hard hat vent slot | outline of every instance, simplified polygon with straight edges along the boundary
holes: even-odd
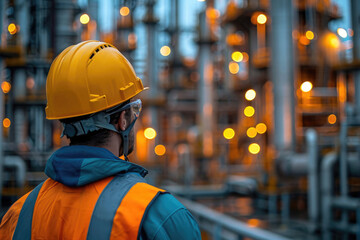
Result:
[[[98,48],[94,50],[94,51],[90,56],[89,60],[91,60],[95,55],[97,53],[102,49],[109,47],[113,47],[112,46],[108,44],[108,45],[105,44],[98,47]]]

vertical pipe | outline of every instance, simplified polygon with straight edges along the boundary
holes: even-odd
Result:
[[[155,18],[154,13],[154,5],[156,4],[156,0],[148,0],[147,5],[147,14],[144,21],[147,29],[147,42],[148,46],[147,48],[148,52],[147,59],[146,68],[148,79],[147,79],[150,89],[148,98],[151,100],[155,100],[159,95],[158,76],[157,67],[158,67],[156,59],[157,57],[157,51],[156,31],[158,19]],[[149,109],[151,127],[152,127],[157,131],[159,131],[158,114],[158,110],[156,106],[152,105]],[[153,156],[153,151],[149,151]],[[154,146],[150,146],[151,150]]]
[[[292,30],[292,1],[284,0],[271,0],[271,25],[272,29],[271,40],[271,79],[273,83],[274,103],[274,143],[277,150],[294,149],[295,143],[295,139],[294,128],[295,130],[294,115],[295,110],[294,103],[294,62],[293,53]]]
[[[353,38],[353,60],[355,61],[359,61],[360,59],[360,2],[357,0],[351,0],[351,13],[352,25],[354,33]],[[356,70],[355,72],[354,70],[355,93],[355,110],[358,115],[360,114],[360,71]]]
[[[332,219],[331,202],[333,193],[334,185],[334,173],[333,173],[335,165],[337,161],[337,155],[334,153],[328,153],[323,159],[321,163],[321,197],[322,217],[322,227],[323,239],[331,239],[331,234],[330,227]]]
[[[319,195],[319,175],[318,150],[318,137],[316,131],[313,129],[308,129],[306,132],[307,156],[308,154],[308,213],[309,219],[312,224],[311,224],[314,229],[311,230],[316,231],[320,216]]]
[[[214,109],[213,69],[211,51],[210,47],[211,42],[211,38],[210,31],[206,18],[205,12],[200,13],[200,22],[199,20],[200,28],[199,55],[199,65],[200,79],[198,87],[198,124],[200,127],[202,134],[202,152],[204,157],[210,158],[213,154],[213,145],[214,113],[213,115]]]

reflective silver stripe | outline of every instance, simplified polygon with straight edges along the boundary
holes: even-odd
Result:
[[[20,212],[18,220],[15,231],[13,236],[13,240],[30,240],[31,238],[31,234],[32,220],[34,208],[37,198],[39,192],[44,182],[42,182],[30,193],[24,203]]]
[[[127,193],[136,183],[141,182],[146,182],[143,178],[136,174],[125,174],[114,177],[111,182],[107,185],[100,195],[95,206],[91,219],[89,226],[87,237],[88,240],[110,239],[113,222],[116,212],[119,207],[122,200]]]

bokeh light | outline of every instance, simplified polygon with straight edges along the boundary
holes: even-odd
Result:
[[[239,71],[239,66],[237,62],[230,62],[229,65],[229,70],[231,74],[237,74]]]
[[[129,15],[130,11],[131,10],[127,7],[125,6],[120,9],[120,14],[121,16],[125,16]]]
[[[312,90],[313,86],[311,82],[307,81],[306,81],[302,83],[300,87],[301,91],[306,92],[308,92]]]
[[[252,127],[249,127],[251,128],[248,128],[247,132],[247,136],[250,138],[252,138],[256,137],[257,133],[257,132],[256,128]]]
[[[258,154],[260,152],[260,148],[259,144],[255,143],[253,143],[249,145],[248,149],[251,154]]]
[[[5,81],[3,81],[1,85],[1,88],[4,93],[8,93],[11,89],[11,84],[9,82]]]
[[[15,34],[17,32],[17,28],[15,24],[14,23],[10,23],[8,26],[8,30],[11,35]]]
[[[330,114],[328,117],[328,122],[331,124],[335,124],[337,120],[337,118],[335,114]]]
[[[251,100],[255,99],[256,95],[256,91],[254,89],[250,89],[246,91],[245,95],[245,99],[249,101],[253,101]]]
[[[160,144],[156,146],[154,150],[155,154],[159,156],[163,156],[166,152],[166,149],[164,145]]]
[[[236,51],[232,53],[232,60],[236,62],[241,62],[243,59],[243,54],[241,52],[237,51]]]
[[[312,31],[308,30],[305,34],[306,38],[309,40],[313,40],[314,38],[314,33]]]
[[[338,35],[343,38],[346,38],[348,35],[346,30],[342,28],[338,28],[337,31]]]
[[[80,23],[86,25],[84,24],[88,24],[90,20],[90,18],[88,14],[82,14],[80,17]]]
[[[4,120],[3,118],[3,127],[5,128],[9,128],[11,124],[11,122],[9,118],[5,118]]]
[[[257,17],[257,23],[261,24],[265,24],[267,22],[267,18],[265,14],[259,14]]]
[[[171,52],[171,51],[170,47],[165,45],[166,46],[162,46],[160,50],[161,55],[164,56],[169,56]]]
[[[255,113],[255,109],[251,106],[247,106],[244,110],[244,115],[248,117],[252,117]]]
[[[224,138],[229,140],[233,138],[235,135],[235,131],[231,128],[226,128],[223,132],[223,134]]]
[[[154,129],[150,127],[148,129],[147,127],[144,131],[144,134],[145,138],[149,139],[150,140],[155,138],[157,134],[155,130],[156,129]]]
[[[262,134],[266,132],[267,131],[267,127],[264,123],[260,123],[256,125],[256,131],[260,134]]]

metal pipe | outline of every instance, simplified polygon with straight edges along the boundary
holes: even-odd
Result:
[[[321,190],[322,222],[322,230],[324,239],[331,239],[331,231],[330,233],[332,214],[331,207],[331,203],[333,194],[334,184],[334,167],[338,160],[337,154],[333,152],[328,154],[322,159],[321,166]]]
[[[294,94],[294,67],[292,31],[292,13],[293,9],[292,5],[292,1],[284,0],[271,0],[271,27],[272,31],[271,38],[271,48],[272,52],[271,57],[271,79],[273,83],[274,109],[274,131],[273,140],[277,150],[293,150],[295,146],[295,110],[294,103],[295,99]]]
[[[351,15],[352,25],[354,33],[353,40],[353,60],[356,61],[360,60],[360,26],[359,22],[360,16],[360,2],[357,0],[351,0]],[[355,106],[357,114],[360,114],[360,70],[355,70],[354,73],[355,95],[354,97],[355,101]]]
[[[309,219],[312,224],[312,232],[315,232],[317,230],[320,216],[319,187],[319,170],[318,147],[318,137],[317,132],[313,129],[308,129],[306,132],[307,156],[308,154],[308,169],[309,167],[308,176],[308,211]]]
[[[236,234],[239,237],[248,237],[252,239],[258,239],[265,240],[263,239],[280,240],[287,240],[288,238],[279,235],[266,230],[255,227],[251,227],[246,224],[245,223],[225,215],[217,212],[201,204],[182,198],[178,198],[180,202],[186,206],[186,207],[198,220],[200,228],[203,229],[203,225],[207,223],[211,222],[213,226],[216,226],[220,232],[219,235],[223,231],[229,231]]]
[[[214,144],[213,134],[214,124],[214,100],[213,77],[213,67],[211,51],[210,47],[211,41],[211,32],[209,24],[207,21],[205,12],[201,12],[199,16],[200,17],[199,22],[200,27],[199,30],[199,65],[200,79],[198,87],[199,94],[198,95],[198,125],[200,126],[202,139],[202,152],[205,157],[211,158],[213,154]]]
[[[17,156],[5,156],[4,161],[4,167],[10,168],[14,168],[16,173],[15,176],[16,187],[22,187],[25,185],[26,177],[26,165],[24,161],[21,157]]]

